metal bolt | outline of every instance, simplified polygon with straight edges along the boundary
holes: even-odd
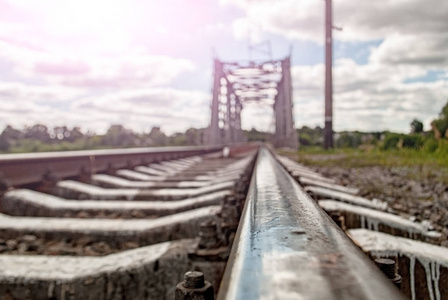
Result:
[[[237,208],[235,207],[229,206],[227,205],[222,209],[221,214],[222,221],[221,226],[221,228],[225,245],[231,245],[233,240],[232,237],[235,233],[237,229],[239,221],[239,214]]]
[[[239,214],[238,209],[234,206],[229,205],[225,205],[222,209],[221,211],[221,215],[224,220],[228,222],[234,222],[238,223],[240,215],[239,217]]]
[[[217,230],[216,222],[215,222],[212,220],[207,220],[209,221],[205,221],[200,224],[200,232],[205,236],[211,236],[215,234]]]
[[[211,220],[203,222],[200,225],[200,230],[199,235],[200,239],[199,246],[200,249],[210,249],[218,247],[220,244],[220,242],[217,231],[217,226],[215,221]]]
[[[195,289],[204,287],[205,283],[204,279],[204,275],[202,272],[194,271],[190,271],[184,274],[184,285],[186,288]]]
[[[375,263],[386,276],[399,288],[401,288],[402,277],[398,274],[396,272],[396,263],[395,261],[391,259],[381,258],[377,258],[376,260],[375,258]]]
[[[241,194],[237,195],[237,201],[240,206],[244,206],[242,205],[244,204],[246,199],[246,195],[244,194]]]
[[[58,180],[57,176],[49,169],[46,169],[42,177],[42,179],[50,182],[57,182]]]
[[[335,223],[343,230],[345,231],[346,230],[345,223],[345,219],[343,215],[338,211],[335,211],[330,213],[330,216]]]
[[[376,264],[390,280],[395,278],[395,266],[396,264],[394,260],[382,258],[378,258],[374,260]]]
[[[116,167],[115,169],[112,163],[109,163],[107,166],[105,173],[111,175],[115,174],[116,170]]]
[[[240,178],[240,182],[246,185],[248,183],[249,179],[249,177],[245,174],[243,174]]]
[[[224,209],[228,206],[236,207],[236,209],[239,217],[240,215],[242,210],[241,197],[238,196],[240,195],[227,195],[221,203],[222,208]]]
[[[90,173],[88,170],[85,166],[81,166],[81,167],[78,178],[81,182],[89,183],[91,179],[93,169]]]
[[[231,195],[227,196],[226,196],[224,201],[225,203],[226,204],[231,205],[235,205],[237,201],[236,197],[234,196],[229,196]]]
[[[177,284],[175,292],[175,300],[214,300],[214,288],[209,282],[204,280],[204,275],[202,272],[194,271],[190,271],[184,274],[184,281],[178,284]]]
[[[42,175],[41,184],[38,189],[38,191],[45,192],[51,192],[52,190],[55,186],[58,180],[58,178],[51,170],[47,168]]]

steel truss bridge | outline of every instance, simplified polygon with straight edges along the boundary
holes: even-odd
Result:
[[[206,133],[206,145],[222,145],[240,143],[245,141],[241,127],[241,113],[246,103],[252,102],[271,105],[273,108],[275,120],[275,131],[272,143],[277,147],[286,147],[296,149],[298,145],[297,136],[294,126],[292,82],[291,73],[291,60],[289,56],[284,59],[261,62],[249,62],[245,63],[214,61],[214,69],[213,92],[211,104],[211,121]]]

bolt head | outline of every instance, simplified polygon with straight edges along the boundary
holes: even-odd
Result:
[[[200,232],[201,232],[206,235],[211,235],[216,234],[217,228],[216,222],[214,221],[205,221],[200,224]]]
[[[395,269],[396,263],[394,260],[385,258],[376,258],[374,262],[389,279],[394,279],[395,275]]]
[[[195,289],[204,287],[204,275],[202,272],[194,271],[188,271],[190,272],[186,272],[184,276],[184,285],[186,288]]]
[[[208,282],[205,282],[205,286],[203,288],[197,289],[189,289],[184,287],[182,283],[180,283],[176,286],[175,295],[175,300],[213,300],[214,298],[214,289],[212,285]]]

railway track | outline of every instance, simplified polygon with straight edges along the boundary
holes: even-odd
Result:
[[[0,156],[0,171],[3,175],[0,212],[0,299],[175,299],[188,299],[182,282],[187,271],[201,271],[214,288],[213,294],[219,299],[360,299],[448,299],[447,279],[448,249],[432,245],[440,236],[425,224],[414,223],[397,215],[384,203],[359,197],[356,189],[339,185],[334,181],[256,144],[227,147],[196,147],[89,151],[43,154]],[[397,263],[401,279],[401,294],[371,261],[377,258],[390,258]],[[186,275],[187,291],[205,289],[192,274]]]

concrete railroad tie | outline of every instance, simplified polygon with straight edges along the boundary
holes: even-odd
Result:
[[[86,236],[90,237],[94,240],[108,240],[113,241],[117,239],[129,241],[140,241],[147,244],[160,243],[171,239],[182,238],[191,238],[197,235],[200,223],[217,214],[221,210],[221,206],[209,206],[155,219],[84,219],[62,218],[49,218],[17,217],[0,214],[0,237],[4,239],[16,238],[19,235],[31,234],[41,237],[53,239],[58,239],[69,238],[74,239]]]
[[[187,247],[194,242],[190,240],[181,240],[143,247],[101,257],[40,256],[31,256],[0,255],[0,295],[9,295],[16,299],[74,299],[93,300],[102,299],[172,299],[175,285],[181,280],[183,273],[192,268],[192,263],[188,258]]]
[[[49,217],[75,217],[80,214],[97,218],[105,218],[109,215],[115,215],[123,218],[148,217],[161,216],[178,213],[202,207],[220,204],[224,197],[231,194],[231,191],[226,190],[215,192],[201,196],[174,201],[108,201],[86,200],[81,201],[77,200],[71,200],[30,190],[20,189],[7,192],[1,201],[2,212],[9,215],[18,216]]]

